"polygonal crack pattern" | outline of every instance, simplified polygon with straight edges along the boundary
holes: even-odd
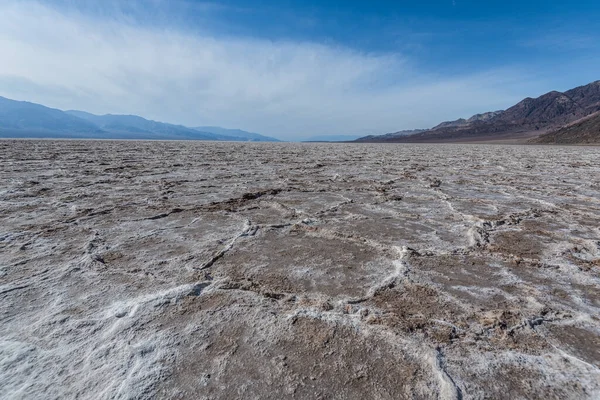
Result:
[[[463,145],[391,145],[98,141],[4,141],[0,148],[0,398],[175,398],[230,399],[329,398],[362,399],[599,398],[600,392],[600,152],[599,148]]]

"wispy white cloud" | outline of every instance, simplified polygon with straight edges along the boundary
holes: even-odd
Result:
[[[34,2],[0,1],[0,56],[0,95],[37,102],[64,109],[75,108],[97,113],[133,113],[159,120],[190,125],[219,125],[247,129],[288,139],[326,133],[352,134],[381,133],[403,129],[432,126],[440,121],[507,106],[535,88],[535,82],[510,69],[489,71],[467,76],[441,76],[419,71],[414,61],[397,54],[369,54],[342,47],[309,42],[271,41],[248,38],[213,36],[209,34],[129,24],[122,18],[109,19],[62,11]]]

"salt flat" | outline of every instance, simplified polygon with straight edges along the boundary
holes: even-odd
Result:
[[[600,398],[600,148],[455,145],[259,144],[191,142],[67,141],[7,141],[0,141],[0,398],[144,399],[149,398],[249,399],[314,398],[367,399]]]

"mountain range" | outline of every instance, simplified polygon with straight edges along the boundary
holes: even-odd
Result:
[[[316,136],[307,140],[312,141],[400,142],[409,143],[490,142],[556,144],[600,144],[600,80],[564,92],[552,91],[536,98],[526,98],[508,109],[477,114],[469,118],[443,122],[429,129],[406,130],[376,136],[372,135],[359,138],[348,136]],[[134,115],[98,115],[76,110],[63,111],[38,104],[0,97],[0,138],[66,138],[121,139],[191,140],[240,141],[280,141],[274,138],[237,129],[229,129],[212,126],[189,127],[154,121]]]
[[[217,127],[203,127],[191,128],[183,126],[148,120],[137,115],[96,115],[82,111],[72,110],[64,111],[29,102],[11,100],[0,96],[0,137],[11,138],[77,138],[100,139],[143,139],[166,140],[206,140],[229,141],[279,141],[278,139],[236,129],[228,129]]]
[[[488,112],[476,115],[470,118],[444,122],[430,129],[407,134],[401,132],[361,138],[357,142],[402,142],[425,143],[462,142],[490,142],[499,141],[519,143],[550,143],[581,144],[600,143],[600,118],[597,114],[600,110],[600,80],[565,92],[552,91],[537,98],[527,98],[506,110]]]
[[[371,135],[360,138],[354,141],[360,142],[383,141],[387,141],[408,136],[414,135],[426,131],[425,129],[416,129],[414,130],[404,130],[396,132],[386,134],[382,135]]]

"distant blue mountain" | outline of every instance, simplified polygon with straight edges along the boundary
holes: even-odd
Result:
[[[211,126],[194,127],[193,129],[204,132],[208,132],[213,134],[226,136],[238,138],[242,141],[250,141],[273,142],[279,142],[281,141],[275,138],[262,135],[255,133],[245,131],[238,129],[228,129],[219,127]]]
[[[239,130],[230,130],[214,127],[207,131],[200,129],[148,120],[134,115],[97,115],[77,110],[65,111],[50,108],[34,103],[11,100],[0,96],[0,137],[11,138],[78,138],[101,139],[135,139],[174,140],[204,140],[227,141],[278,141],[272,138]]]
[[[74,110],[70,110],[65,113],[87,121],[95,125],[103,131],[112,135],[116,135],[120,138],[137,138],[158,139],[191,140],[235,140],[222,135],[217,135],[207,132],[203,132],[182,126],[148,120],[138,116],[132,115],[114,115],[110,114],[101,116],[81,111]]]
[[[37,135],[34,137],[38,137],[55,133],[62,137],[72,134],[78,134],[87,137],[102,133],[102,130],[94,124],[63,112],[63,111],[28,102],[16,101],[0,97],[0,135],[6,136],[6,132],[15,134],[20,133],[17,137],[21,137],[26,131]]]

